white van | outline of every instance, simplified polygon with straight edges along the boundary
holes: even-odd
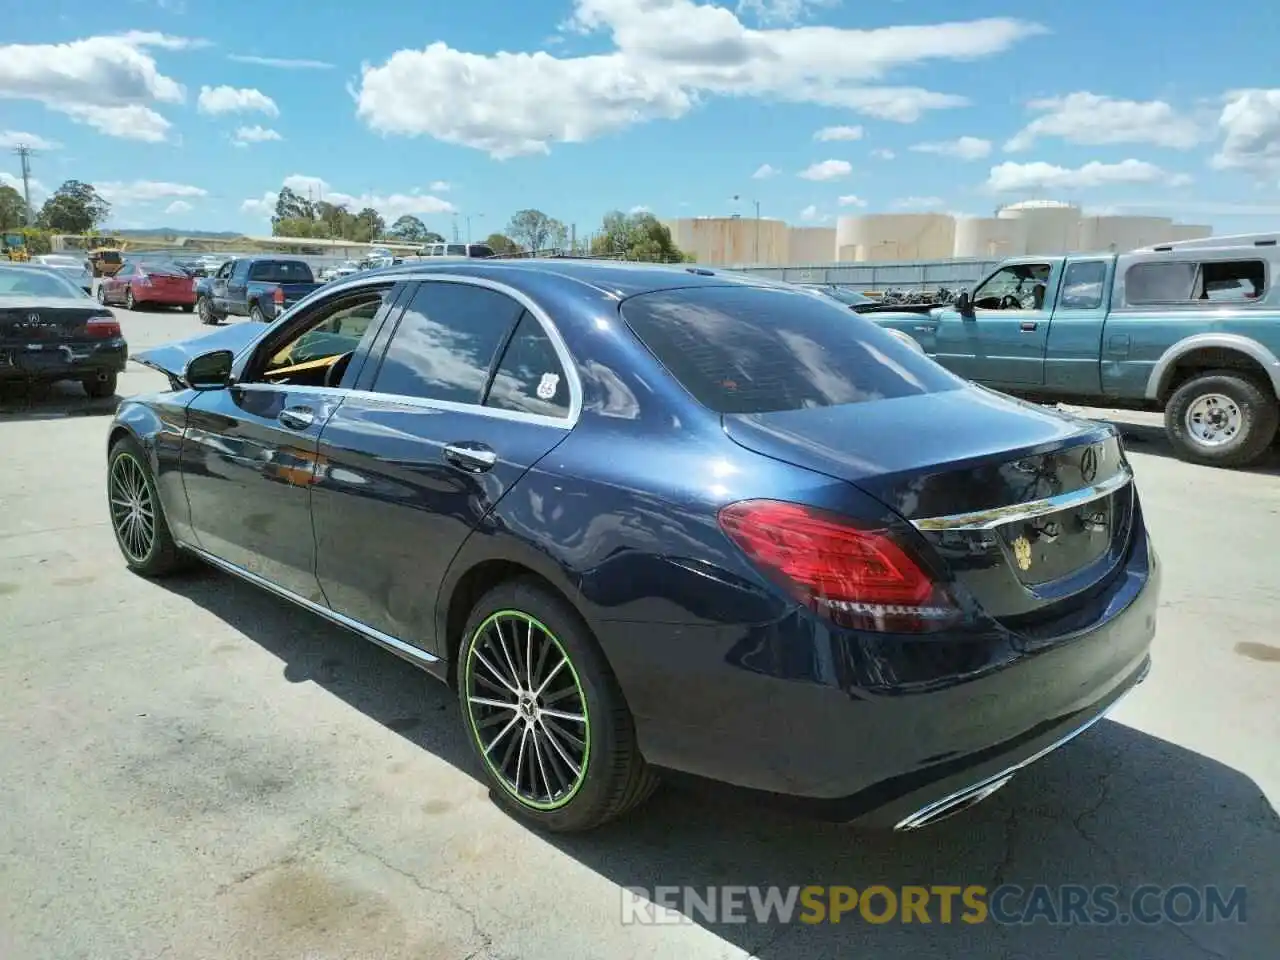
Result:
[[[488,245],[477,243],[433,243],[423,247],[419,254],[420,257],[476,258],[484,258],[494,256],[494,252]]]

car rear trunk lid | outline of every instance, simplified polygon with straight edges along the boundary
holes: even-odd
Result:
[[[86,322],[93,317],[111,317],[108,310],[86,298],[20,298],[0,297],[0,345],[25,347],[34,344],[75,342],[90,339],[86,332]]]

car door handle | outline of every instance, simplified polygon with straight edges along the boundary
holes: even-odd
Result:
[[[1020,324],[1020,330],[1023,332],[1033,332],[1037,330],[1038,326],[1038,321],[1022,321]]]
[[[447,444],[444,448],[444,458],[452,464],[470,472],[484,472],[492,468],[497,462],[497,453],[486,446],[477,445]]]
[[[278,421],[287,428],[298,430],[305,430],[315,422],[315,415],[312,409],[308,407],[290,407],[280,411],[277,416]]]

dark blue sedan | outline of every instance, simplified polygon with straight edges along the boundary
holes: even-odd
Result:
[[[1157,567],[1125,452],[1113,427],[1027,404],[966,383],[843,306],[794,288],[703,269],[537,260],[406,265],[327,284],[267,327],[245,323],[135,357],[169,374],[172,389],[123,403],[109,433],[108,485],[111,522],[128,566],[157,577],[199,558],[379,643],[456,688],[469,742],[498,802],[548,829],[590,829],[645,800],[665,769],[717,779],[830,816],[910,830],[989,796],[1025,766],[1094,723],[1147,673],[1157,605]]]

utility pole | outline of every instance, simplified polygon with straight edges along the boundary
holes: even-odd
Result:
[[[24,144],[20,144],[15,147],[13,152],[19,157],[23,187],[25,214],[25,226],[31,227],[33,222],[30,194],[30,158],[32,154],[31,148]]]
[[[756,264],[760,264],[760,227],[761,223],[760,204],[759,200],[748,201],[754,204],[755,212],[755,228],[754,251],[754,259]],[[739,195],[734,195],[732,199],[736,202],[744,199]]]
[[[469,243],[474,242],[474,237],[472,230],[471,223],[473,216],[477,219],[483,219],[484,213],[474,214],[464,214],[466,225],[466,233],[465,242]],[[455,235],[455,240],[459,239]]]
[[[459,232],[458,215],[454,214],[452,218],[452,238],[455,243],[459,241]]]

